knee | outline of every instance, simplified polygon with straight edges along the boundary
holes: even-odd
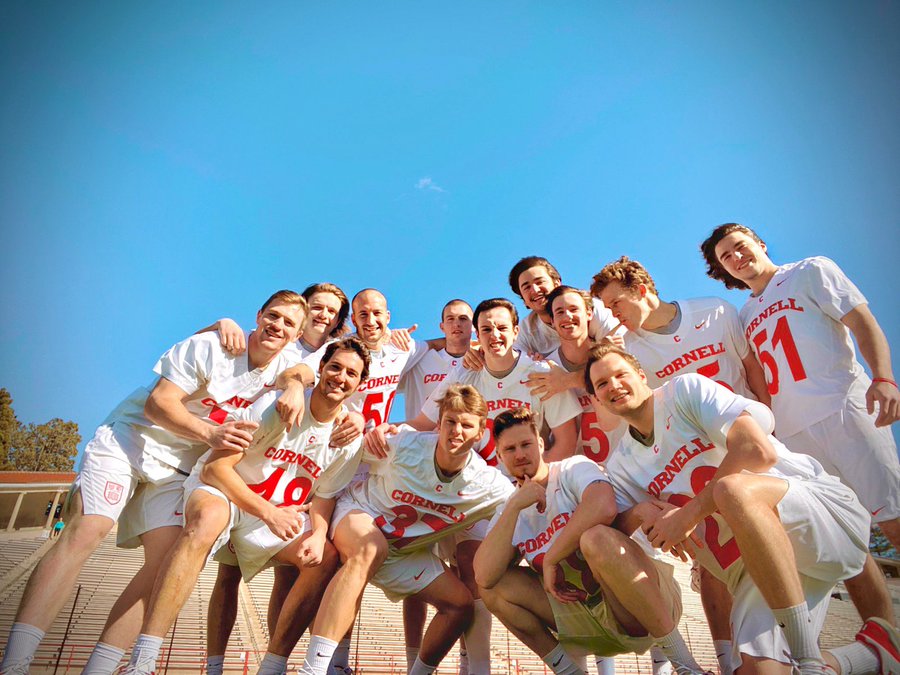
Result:
[[[63,547],[59,550],[66,549],[69,555],[79,552],[89,556],[109,533],[113,526],[113,520],[100,516],[80,516],[67,525],[59,537],[56,546]]]
[[[717,507],[724,516],[728,512],[743,508],[751,498],[751,491],[745,476],[741,474],[731,474],[718,480],[713,489],[713,499]]]
[[[199,513],[188,519],[180,536],[180,543],[194,549],[194,548],[207,550],[213,545],[228,523],[227,512],[223,513],[221,509],[209,509]]]
[[[353,542],[352,546],[339,549],[340,559],[347,565],[361,565],[370,569],[377,569],[384,561],[387,557],[388,553],[388,545],[386,540],[382,537],[368,537],[360,541]]]
[[[579,541],[579,548],[587,561],[596,565],[602,565],[613,559],[620,557],[624,554],[624,550],[621,539],[625,537],[618,531],[604,525],[598,525],[583,532]]]
[[[339,566],[340,558],[337,550],[330,540],[326,540],[323,550],[321,565],[325,571],[333,572]]]

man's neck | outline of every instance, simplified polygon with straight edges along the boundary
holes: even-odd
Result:
[[[778,267],[770,261],[761,274],[746,282],[750,289],[753,295],[759,295],[764,291],[778,270]]]
[[[327,336],[324,334],[317,336],[309,336],[305,335],[301,336],[300,341],[301,345],[308,350],[314,352],[321,348],[327,340]]]
[[[495,377],[502,377],[509,373],[515,367],[517,360],[517,356],[515,350],[511,348],[504,356],[496,357],[488,353],[485,354],[485,367],[488,372]]]
[[[537,316],[540,321],[549,326],[552,324],[550,313],[546,309],[546,304],[544,310],[533,310],[533,314]]]
[[[654,429],[654,398],[651,394],[638,408],[623,417],[629,425],[635,429],[642,437],[646,438],[652,436]]]
[[[569,365],[577,367],[583,366],[587,361],[589,351],[591,347],[591,342],[587,334],[574,340],[560,340],[560,355],[567,363],[561,364],[565,366]]]
[[[448,452],[442,449],[439,443],[435,449],[435,463],[438,469],[447,476],[453,476],[459,473],[467,464],[469,457],[469,453],[458,455],[452,455]]]
[[[677,316],[677,306],[673,303],[661,301],[657,298],[655,306],[641,326],[641,328],[652,331],[668,326]]]
[[[342,403],[333,403],[319,391],[318,385],[310,396],[309,407],[310,413],[317,422],[324,424],[330,423],[335,421],[340,413],[342,408]]]
[[[549,475],[549,465],[541,459],[540,464],[535,474],[531,477],[531,481],[539,484],[544,487],[547,486]],[[517,484],[521,485],[525,482],[522,480],[517,480]]]
[[[389,341],[389,338],[386,334],[386,336],[374,343],[363,340],[364,344],[370,351],[375,352],[380,352],[383,348]]]
[[[447,339],[445,347],[445,351],[451,356],[459,358],[465,355],[469,348],[469,341],[468,339],[454,343]]]
[[[267,366],[277,355],[282,350],[272,351],[265,349],[260,345],[255,331],[248,337],[248,344],[247,355],[249,367],[252,370],[263,368]]]

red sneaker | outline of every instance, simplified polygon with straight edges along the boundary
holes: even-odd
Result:
[[[900,633],[885,620],[878,618],[871,618],[864,623],[862,629],[856,634],[856,640],[875,650],[878,658],[880,668],[879,675],[900,675]]]

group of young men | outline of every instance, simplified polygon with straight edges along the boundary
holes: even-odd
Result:
[[[646,268],[622,256],[593,277],[590,292],[564,284],[546,258],[524,257],[509,272],[510,287],[530,311],[522,321],[509,300],[448,301],[441,312],[442,339],[420,342],[390,324],[387,300],[371,287],[349,298],[333,283],[274,293],[263,305],[249,335],[226,318],[177,344],[160,357],[153,386],[138,389],[116,408],[89,443],[68,504],[67,527],[30,577],[4,652],[0,673],[24,673],[75,583],[83,564],[116,523],[119,546],[144,548],[145,563],[118,600],[83,672],[113,673],[129,647],[132,654],[120,672],[153,673],[164,637],[189,596],[204,565],[213,556],[220,567],[209,610],[208,671],[221,673],[241,580],[276,566],[268,620],[272,640],[258,672],[280,674],[305,630],[311,635],[300,673],[350,673],[349,637],[366,583],[403,602],[408,668],[415,675],[433,672],[458,640],[466,673],[489,674],[491,616],[495,616],[557,673],[584,673],[591,654],[604,674],[612,671],[614,655],[653,650],[654,672],[703,673],[677,629],[683,606],[669,556],[694,561],[693,588],[700,592],[722,673],[900,673],[900,636],[884,578],[867,550],[872,520],[900,551],[900,467],[890,427],[900,416],[900,401],[886,339],[857,287],[826,257],[775,266],[756,232],[734,223],[720,226],[700,246],[711,277],[752,292],[741,312],[716,297],[664,302]],[[823,654],[817,644],[833,586],[843,580],[862,619],[861,629],[842,646]],[[405,423],[390,421],[396,392],[405,395]],[[872,376],[857,361],[851,334]],[[425,629],[426,604],[436,609]],[[348,315],[356,332],[346,336]]]

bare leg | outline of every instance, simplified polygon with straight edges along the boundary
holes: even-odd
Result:
[[[216,581],[208,604],[207,651],[208,656],[223,656],[226,652],[228,642],[236,620],[238,603],[238,592],[241,579],[240,567],[219,563]]]
[[[437,610],[423,637],[419,658],[423,663],[433,666],[437,666],[470,623],[472,619],[472,598],[464,583],[446,571],[425,588],[414,596],[434,606]]]
[[[289,593],[298,579],[299,569],[293,564],[285,564],[274,567],[274,582],[267,609],[267,624],[270,635],[274,635],[280,614]],[[329,541],[326,552],[334,555],[334,564],[337,565],[337,555]]]
[[[427,612],[427,605],[415,596],[411,596],[403,599],[403,620],[406,651],[410,654],[413,650],[417,655],[420,650]]]
[[[900,553],[900,518],[890,520],[876,523],[882,532],[897,552]]]
[[[853,603],[861,617],[864,621],[873,617],[878,617],[887,621],[892,625],[897,625],[890,595],[882,571],[871,555],[867,555],[865,566],[862,572],[855,577],[844,582]]]
[[[480,588],[481,597],[490,610],[513,634],[536,654],[542,657],[557,647],[558,642],[549,631],[557,626],[546,594],[536,574],[529,569],[521,567],[512,567],[506,571],[500,581],[490,589]]]
[[[701,600],[708,623],[712,640],[731,640],[730,617],[733,599],[726,585],[715,577],[705,569],[700,567],[700,576]]]
[[[140,536],[144,551],[144,564],[128,584],[113,606],[99,641],[125,650],[130,647],[139,633],[151,592],[159,569],[164,559],[182,531],[182,527],[174,526],[156,528]]]

